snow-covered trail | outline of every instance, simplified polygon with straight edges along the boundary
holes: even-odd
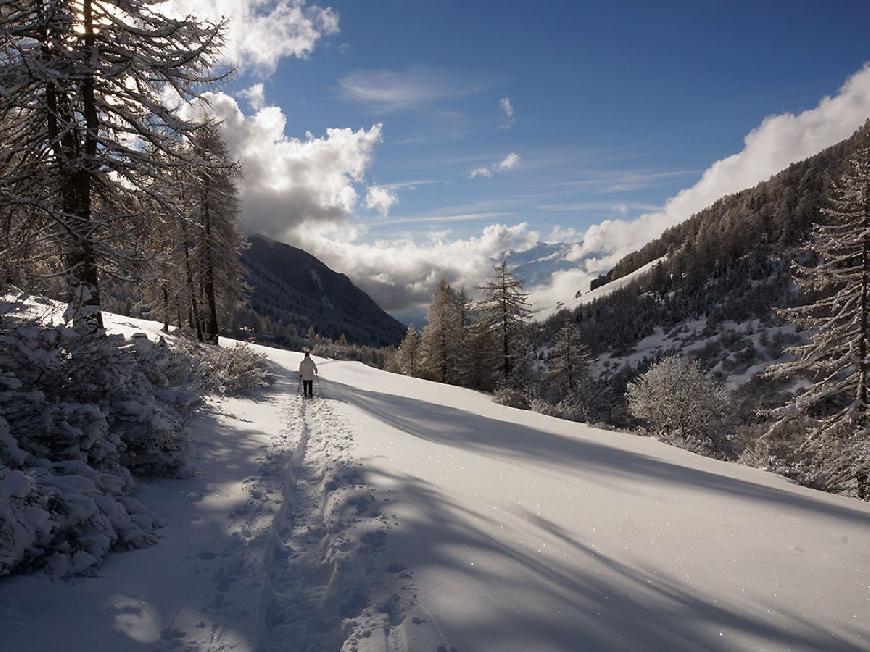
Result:
[[[287,409],[283,402],[291,387],[280,380],[273,390],[255,400],[227,399],[212,403],[209,410],[192,422],[192,478],[139,482],[137,497],[166,521],[157,544],[146,548],[110,555],[95,577],[56,582],[40,575],[16,577],[0,584],[0,651],[68,651],[173,650],[249,650],[257,635],[258,612],[261,608],[263,560],[268,548],[271,523],[283,502],[274,476],[282,473],[281,454],[293,446],[274,415]]]
[[[224,399],[194,421],[195,476],[185,480],[163,480],[141,485],[139,497],[167,520],[160,542],[150,548],[111,555],[96,577],[58,583],[37,575],[0,582],[0,650],[269,651],[341,650],[362,652],[512,650],[714,650],[737,649],[870,650],[870,505],[797,487],[772,474],[703,458],[646,438],[604,431],[500,406],[483,394],[381,372],[356,363],[320,361],[321,397],[305,402],[296,393],[297,353],[261,348],[275,362],[278,384],[255,399]],[[115,330],[154,332],[154,324],[113,317]]]

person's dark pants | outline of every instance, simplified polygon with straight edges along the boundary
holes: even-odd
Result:
[[[304,397],[313,398],[313,380],[303,380],[303,393]]]

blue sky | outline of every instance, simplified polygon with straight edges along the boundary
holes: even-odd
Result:
[[[470,233],[492,218],[507,223],[526,221],[544,228],[556,225],[582,228],[605,217],[639,214],[694,182],[711,162],[741,149],[744,136],[768,114],[807,110],[836,89],[869,58],[866,27],[870,22],[870,2],[624,2],[602,3],[438,2],[373,0],[329,3],[340,16],[340,29],[306,59],[283,58],[274,74],[245,73],[234,82],[238,88],[262,78],[268,100],[285,110],[288,134],[322,133],[329,127],[364,127],[383,122],[383,141],[366,176],[377,184],[399,184],[419,180],[437,183],[395,189],[399,200],[386,224],[377,226],[370,235],[431,228],[432,222],[393,224],[405,217],[481,215],[476,222],[449,222],[452,233]],[[377,81],[391,89],[420,84],[400,101],[353,99],[341,83],[355,75],[359,82]],[[521,163],[509,173],[471,179],[468,171],[499,161],[514,151]],[[510,125],[499,105],[500,98],[508,97],[515,111]],[[379,224],[375,212],[359,210],[358,217]],[[426,88],[431,97],[417,97]]]
[[[419,315],[439,278],[474,288],[507,249],[526,251],[539,241],[564,242],[562,269],[531,293],[538,307],[566,300],[625,255],[724,195],[746,188],[847,137],[870,116],[870,49],[870,3],[853,1],[727,2],[487,2],[371,0],[168,0],[171,12],[228,20],[225,60],[239,67],[229,84],[212,95],[208,109],[223,121],[223,135],[245,170],[240,188],[243,227],[300,246],[351,278],[394,315]]]

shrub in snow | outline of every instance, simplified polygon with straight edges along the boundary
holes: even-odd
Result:
[[[663,359],[654,365],[644,374],[628,385],[627,394],[629,408],[632,415],[646,424],[652,434],[664,440],[703,454],[723,456],[731,455],[730,435],[734,429],[735,419],[732,396],[722,383],[704,373],[695,361],[683,360],[675,355]]]
[[[183,426],[188,410],[198,397],[192,390],[191,362],[183,355],[157,347],[137,352],[123,337],[80,333],[68,328],[6,317],[0,328],[0,575],[46,564],[55,573],[82,572],[97,563],[109,550],[143,545],[152,540],[156,519],[129,495],[133,485],[131,471],[142,474],[176,475],[183,469],[184,449]]]
[[[562,398],[555,406],[558,416],[564,419],[581,422],[589,421],[589,407],[586,401],[582,395],[575,393]]]
[[[535,397],[528,402],[528,409],[544,415],[562,418],[562,415],[556,404],[539,397]]]
[[[122,484],[115,475],[100,472],[82,462],[51,463],[46,460],[37,460],[35,465],[17,469],[0,465],[0,576],[14,571],[47,564],[51,572],[58,575],[83,572],[96,565],[109,550],[144,546],[153,541],[153,531],[158,524],[153,516],[135,500],[121,492]]]
[[[241,395],[250,393],[270,384],[272,380],[266,356],[253,350],[253,348],[245,344],[238,344],[229,348],[219,347],[201,344],[192,340],[180,338],[176,344],[195,368],[193,372],[199,379],[202,389],[228,395]]]
[[[0,331],[0,378],[11,378],[5,392],[0,392],[0,409],[18,438],[19,446],[34,454],[52,459],[77,459],[114,473],[119,464],[137,473],[168,475],[176,474],[182,466],[182,427],[186,410],[197,396],[173,384],[191,380],[168,377],[161,373],[161,365],[171,354],[156,348],[149,357],[139,357],[121,335],[80,334],[64,326],[46,326],[30,322],[20,322]]]
[[[746,432],[746,444],[738,459],[741,463],[761,468],[797,479],[801,479],[805,482],[807,478],[801,478],[797,470],[802,464],[802,458],[807,457],[801,453],[801,448],[812,425],[811,419],[790,421],[789,427],[782,427],[773,432],[769,431],[767,424],[762,424]]]
[[[520,409],[531,409],[532,402],[537,398],[534,390],[532,386],[513,381],[508,381],[498,386],[494,393],[494,401],[499,404]]]
[[[246,394],[266,386],[271,382],[266,355],[254,351],[250,346],[243,344],[238,344],[230,348],[213,348],[206,357],[204,361],[215,381],[218,391],[224,394],[235,395]]]

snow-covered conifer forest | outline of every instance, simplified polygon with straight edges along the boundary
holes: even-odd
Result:
[[[278,106],[264,106],[264,83],[232,93],[247,98],[253,119],[226,93],[239,75],[274,75],[281,57],[308,58],[320,38],[339,33],[337,10],[300,1],[223,3],[216,11],[196,3],[141,0],[0,0],[0,652],[26,650],[342,651],[347,652],[513,650],[870,650],[870,333],[870,121],[836,144],[825,142],[771,177],[674,220],[552,307],[540,304],[540,278],[557,257],[546,244],[487,249],[487,234],[523,231],[525,223],[473,237],[455,268],[440,260],[418,278],[409,272],[426,247],[416,247],[399,264],[378,253],[388,240],[373,235],[356,261],[343,250],[366,228],[352,211],[370,210],[382,229],[399,191],[459,183],[426,178],[374,185],[369,150],[332,151],[364,136],[380,144],[382,123],[358,132],[328,128],[328,137],[277,138],[291,162],[278,179],[240,143],[286,121]],[[356,71],[330,91],[388,115],[415,110],[448,125],[452,144],[465,127],[456,110],[435,107],[484,92],[488,85],[412,66],[410,72]],[[499,158],[451,157],[485,164],[463,172],[463,182],[496,182],[528,163],[513,151]],[[269,219],[286,218],[283,228],[261,235],[253,177],[267,177]],[[426,311],[425,323],[405,322],[384,303],[409,290]],[[321,219],[335,247],[326,264],[302,248],[323,246],[317,235],[292,230]],[[474,222],[480,214],[394,217],[395,225]],[[520,118],[513,101],[499,96],[499,135],[509,136]],[[318,365],[312,400],[301,395],[303,349]],[[311,213],[298,218],[280,199],[289,186]],[[256,46],[279,48],[274,59],[232,60]],[[444,232],[432,233],[426,245],[447,258]],[[358,47],[347,42],[328,50],[337,61]]]

